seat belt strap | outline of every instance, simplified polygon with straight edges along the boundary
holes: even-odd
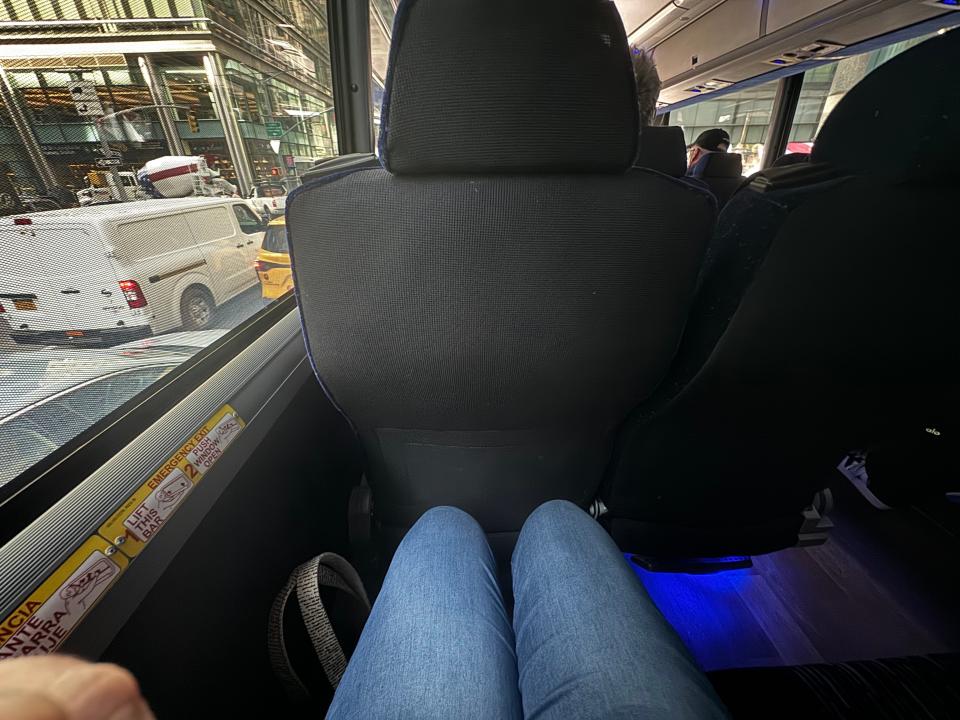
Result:
[[[319,563],[321,558],[317,557],[301,566],[295,571],[298,602],[304,624],[325,674],[332,687],[337,688],[346,668],[347,661],[340,643],[335,634],[320,595],[320,583],[353,593],[346,583],[334,572]]]
[[[325,553],[296,568],[274,601],[270,614],[268,632],[268,649],[271,665],[292,700],[303,701],[309,699],[309,691],[294,669],[287,650],[283,632],[285,611],[292,593],[296,592],[302,620],[328,682],[336,689],[347,667],[347,659],[332,626],[320,593],[320,586],[334,587],[347,593],[360,603],[367,614],[370,609],[370,603],[360,578],[349,562],[334,553]]]
[[[274,600],[269,616],[267,640],[270,663],[275,674],[281,682],[289,698],[296,702],[306,702],[309,698],[309,692],[294,670],[287,651],[283,630],[285,610],[290,597],[296,588],[299,568],[292,573],[284,587]]]

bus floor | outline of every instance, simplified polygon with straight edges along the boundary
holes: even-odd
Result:
[[[753,567],[707,575],[650,572],[633,566],[653,599],[705,671],[738,667],[790,665],[927,654],[960,650],[960,626],[956,622],[956,608],[960,606],[960,573],[956,561],[960,547],[960,535],[932,517],[943,514],[943,507],[930,514],[919,508],[876,511],[852,488],[838,481],[834,488],[837,508],[829,515],[835,526],[826,545],[791,549],[753,558]],[[955,505],[946,509],[960,515]]]

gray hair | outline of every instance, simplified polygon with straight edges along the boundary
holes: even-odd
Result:
[[[651,125],[655,117],[657,101],[661,87],[660,79],[653,56],[653,52],[637,47],[632,46],[630,49],[637,88],[640,122],[641,126]]]

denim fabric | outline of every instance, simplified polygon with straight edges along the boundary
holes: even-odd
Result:
[[[566,501],[551,501],[539,507],[526,521],[513,554],[512,565],[515,602],[514,624],[521,696],[525,718],[669,718],[674,719],[727,717],[723,706],[675,632],[652,603],[649,596],[609,535],[585,512]]]
[[[526,521],[513,556],[516,642],[496,580],[496,564],[481,528],[468,514],[450,507],[435,508],[424,514],[407,534],[396,553],[357,648],[333,699],[327,718],[423,718],[427,719],[524,718],[575,720],[581,718],[726,718],[726,712],[676,634],[655,607],[609,536],[584,512],[566,501],[551,501],[538,508]]]
[[[466,720],[485,718],[521,718],[513,634],[497,582],[496,563],[483,531],[472,517],[455,508],[439,507],[427,511],[407,533],[396,552],[357,647],[334,696],[327,718],[401,719],[428,718]]]

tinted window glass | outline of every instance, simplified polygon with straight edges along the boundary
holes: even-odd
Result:
[[[281,253],[287,253],[288,251],[285,226],[270,225],[267,229],[262,244],[262,248],[268,252]]]
[[[789,138],[788,152],[810,152],[817,134],[831,112],[848,91],[875,68],[909,48],[931,37],[930,35],[897,43],[870,52],[853,56],[834,63],[815,68],[805,73],[802,87]]]
[[[233,210],[236,216],[241,229],[244,233],[251,234],[263,231],[263,221],[259,218],[247,207],[243,205],[234,205]]]
[[[283,186],[276,184],[269,185],[262,185],[257,187],[256,192],[261,197],[281,197],[286,194],[286,190]]]
[[[22,409],[0,421],[0,486],[8,481],[101,419],[112,410],[129,400],[171,370],[175,365],[162,365],[140,369],[121,370],[104,367],[105,377],[75,388],[63,390],[58,395]]]
[[[326,6],[322,0],[6,0],[0,4],[0,43],[31,51],[0,53],[0,438],[0,485],[110,412],[159,376],[129,365],[130,356],[166,367],[186,359],[286,293],[290,269],[273,270],[261,280],[258,259],[266,216],[282,216],[287,195],[316,161],[338,153]],[[106,28],[112,31],[101,52],[80,52]],[[105,381],[119,370],[138,383]],[[256,187],[260,197],[249,205],[238,199]],[[380,5],[389,15],[393,0]]]
[[[743,175],[749,175],[759,170],[762,162],[772,110],[778,83],[774,81],[754,87],[707,99],[701,102],[671,111],[669,124],[682,126],[687,144],[692,143],[701,132],[714,128],[721,128],[727,131],[731,139],[729,151],[741,154],[743,159]]]

